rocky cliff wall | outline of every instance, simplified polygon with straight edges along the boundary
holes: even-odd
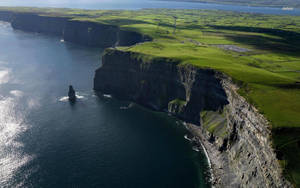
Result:
[[[67,41],[79,44],[88,46],[103,47],[110,47],[114,46],[117,42],[118,38],[118,27],[114,26],[101,24],[90,22],[72,21],[68,21],[65,26],[63,36],[64,36],[64,40]]]
[[[60,17],[43,16],[39,16],[35,14],[27,13],[18,13],[16,14],[12,14],[11,23],[12,27],[15,29],[30,32],[41,33],[59,36],[62,36],[66,22],[68,21],[68,18]]]
[[[102,48],[118,46],[129,46],[134,44],[151,40],[151,38],[141,34],[137,32],[124,30],[117,26],[86,21],[77,21],[73,20],[69,17],[63,17],[47,15],[41,15],[34,13],[18,13],[6,11],[0,11],[0,20],[10,22],[13,28],[19,30],[30,32],[40,33],[53,35],[61,37],[66,41],[82,45],[94,47],[102,47]]]
[[[151,62],[146,62],[141,58],[135,57],[137,54],[110,49],[106,49],[106,53],[103,57],[103,66],[97,70],[94,83],[94,88],[105,93],[111,93],[121,98],[129,99],[156,110],[167,111],[168,109],[179,117],[196,124],[200,124],[200,116],[199,112],[203,110],[210,110],[215,111],[224,107],[228,102],[224,91],[218,80],[211,75],[215,74],[213,70],[203,70],[194,68],[190,66],[178,66],[178,62],[162,58],[151,60]],[[182,111],[176,111],[179,107]]]
[[[0,21],[10,22],[12,14],[11,12],[7,11],[0,11]]]
[[[237,93],[237,88],[230,79],[222,74],[210,69],[202,69],[191,66],[181,66],[178,61],[163,58],[147,60],[138,54],[120,51],[113,49],[108,49],[103,57],[103,66],[95,72],[94,89],[101,92],[112,94],[122,99],[131,100],[155,110],[166,111],[187,122],[186,126],[194,136],[194,141],[203,143],[211,160],[214,178],[213,182],[216,187],[290,187],[290,184],[283,179],[279,165],[271,145],[268,123],[263,116],[258,113],[256,109],[246,102],[246,100]],[[45,16],[0,11],[0,20],[11,22],[14,28],[26,31],[50,34],[60,36],[67,41],[89,46],[105,47],[119,45],[131,45],[152,39],[135,32],[121,30],[115,26],[86,22],[72,21],[68,18]]]
[[[271,146],[270,133],[266,119],[258,113],[256,109],[246,102],[246,100],[237,93],[237,88],[228,77],[216,71],[209,69],[201,69],[190,65],[184,66],[180,65],[177,61],[161,58],[153,59],[143,58],[143,55],[130,52],[125,52],[114,49],[107,49],[103,57],[102,67],[97,70],[94,81],[94,90],[107,94],[111,94],[123,99],[134,101],[140,104],[151,108],[155,110],[166,111],[183,120],[188,122],[187,127],[191,132],[195,136],[193,140],[199,143],[203,143],[208,152],[209,158],[211,159],[214,178],[212,183],[217,187],[290,187],[289,183],[285,181],[281,174],[281,169]]]
[[[141,42],[150,41],[152,40],[151,37],[144,35],[141,34],[137,32],[132,31],[120,30],[119,29],[117,45],[120,46],[129,46],[134,45]]]

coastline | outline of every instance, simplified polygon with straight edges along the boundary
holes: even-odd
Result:
[[[183,67],[173,65],[178,62],[171,62],[167,59],[162,59],[147,61],[147,59],[138,58],[140,54],[132,53],[110,48],[110,53],[103,57],[107,65],[97,70],[95,78],[95,85],[98,91],[102,91],[111,90],[104,93],[119,94],[121,98],[130,100],[154,110],[158,111],[167,110],[175,116],[184,120],[201,121],[202,117],[198,114],[204,109],[209,108],[213,111],[207,113],[212,117],[223,118],[222,115],[226,115],[226,121],[229,123],[223,124],[223,128],[226,128],[228,134],[223,137],[215,133],[216,141],[211,141],[211,134],[202,126],[197,126],[194,124],[188,124],[189,129],[197,141],[199,146],[204,147],[211,165],[211,170],[214,177],[212,184],[218,187],[234,186],[239,185],[258,185],[263,183],[267,186],[284,185],[286,184],[280,180],[280,169],[274,151],[271,147],[269,126],[267,120],[250,104],[241,96],[237,93],[236,86],[227,78],[212,70],[203,69],[191,66]],[[127,32],[124,40],[127,44],[132,38]],[[81,30],[81,24],[78,23],[69,30],[75,29]],[[223,105],[224,92],[226,93],[226,110]],[[160,97],[157,97],[156,91],[166,91],[160,93]],[[71,37],[70,42],[76,42],[75,37]],[[201,101],[213,101],[213,103],[201,103]],[[206,98],[216,93],[212,99]],[[131,77],[133,71],[137,77]],[[162,69],[166,75],[159,73]],[[224,114],[220,113],[226,111],[227,108],[228,113]],[[206,89],[209,82],[210,90]],[[192,106],[193,104],[202,105],[204,106]],[[220,151],[227,148],[228,152]],[[91,45],[91,43],[84,43],[84,45]],[[167,90],[166,86],[173,86]],[[250,162],[246,165],[244,161]],[[91,25],[84,25],[85,28]],[[89,34],[86,38],[91,38]],[[125,62],[120,62],[121,58]],[[117,78],[112,81],[112,77]],[[190,111],[185,111],[188,107]],[[260,151],[266,151],[262,154]],[[130,86],[125,88],[122,86]]]
[[[191,142],[191,143],[196,145],[197,149],[197,151],[203,151],[204,154],[207,160],[208,167],[209,171],[209,180],[208,180],[211,184],[213,188],[215,187],[214,184],[215,176],[214,171],[210,157],[207,150],[206,146],[201,142],[205,141],[203,140],[195,134],[195,132],[189,127],[194,126],[198,127],[195,125],[189,124],[185,122],[182,122],[182,123],[185,128],[193,137],[192,138],[188,138],[187,134],[185,137],[186,141],[187,140]],[[202,150],[198,150],[199,147]],[[221,178],[220,176],[219,178]]]
[[[212,185],[216,187],[239,187],[240,185],[252,187],[260,187],[260,185],[267,185],[264,187],[291,187],[289,183],[282,177],[281,169],[271,144],[269,125],[268,121],[243,97],[237,92],[238,86],[234,84],[231,78],[220,72],[210,69],[205,69],[197,67],[191,65],[181,66],[176,62],[161,58],[148,60],[145,58],[139,58],[140,56],[134,52],[129,52],[116,49],[107,49],[102,59],[102,66],[96,72],[94,82],[94,90],[104,93],[109,93],[120,99],[129,100],[156,111],[165,111],[182,120],[192,124],[186,124],[192,135],[194,135],[198,147],[201,147],[201,142],[205,148],[211,163],[211,171],[213,176]]]
[[[203,151],[207,159],[209,169],[210,177],[210,182],[212,187],[226,187],[228,184],[224,180],[224,175],[226,175],[226,173],[230,173],[228,163],[228,162],[225,157],[220,154],[215,146],[211,143],[208,140],[203,133],[204,130],[200,127],[199,126],[188,123],[184,123],[185,128],[193,135],[192,141],[194,141],[197,145],[197,147],[202,148]],[[229,169],[226,171],[223,169]]]

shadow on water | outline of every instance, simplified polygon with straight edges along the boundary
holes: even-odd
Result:
[[[77,100],[73,101],[70,100],[68,101],[71,108],[71,109],[76,110],[76,106]]]

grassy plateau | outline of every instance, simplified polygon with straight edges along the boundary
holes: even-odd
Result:
[[[136,31],[150,36],[155,40],[128,47],[118,47],[125,51],[139,52],[142,58],[157,58],[164,57],[179,60],[183,65],[192,64],[199,67],[215,69],[224,73],[229,76],[240,86],[239,93],[258,109],[269,121],[272,132],[273,146],[279,154],[279,159],[285,175],[296,187],[300,187],[300,16],[282,16],[206,10],[180,10],[158,9],[146,9],[135,11],[127,11],[60,9],[7,8],[1,9],[25,12],[36,12],[43,15],[68,16],[75,20],[98,22],[104,24],[117,25],[124,29]]]

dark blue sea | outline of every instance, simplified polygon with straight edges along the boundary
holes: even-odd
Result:
[[[105,188],[203,188],[209,187],[207,174],[208,170],[207,160],[202,152],[194,151],[189,141],[184,139],[186,132],[181,123],[175,119],[163,113],[152,112],[129,102],[121,102],[108,95],[98,96],[92,91],[94,72],[101,64],[101,58],[102,49],[88,48],[62,42],[59,38],[13,30],[8,23],[0,22],[0,187],[51,188],[88,188],[92,187]],[[78,100],[75,105],[71,105],[66,97],[69,84],[72,84],[77,92]]]

